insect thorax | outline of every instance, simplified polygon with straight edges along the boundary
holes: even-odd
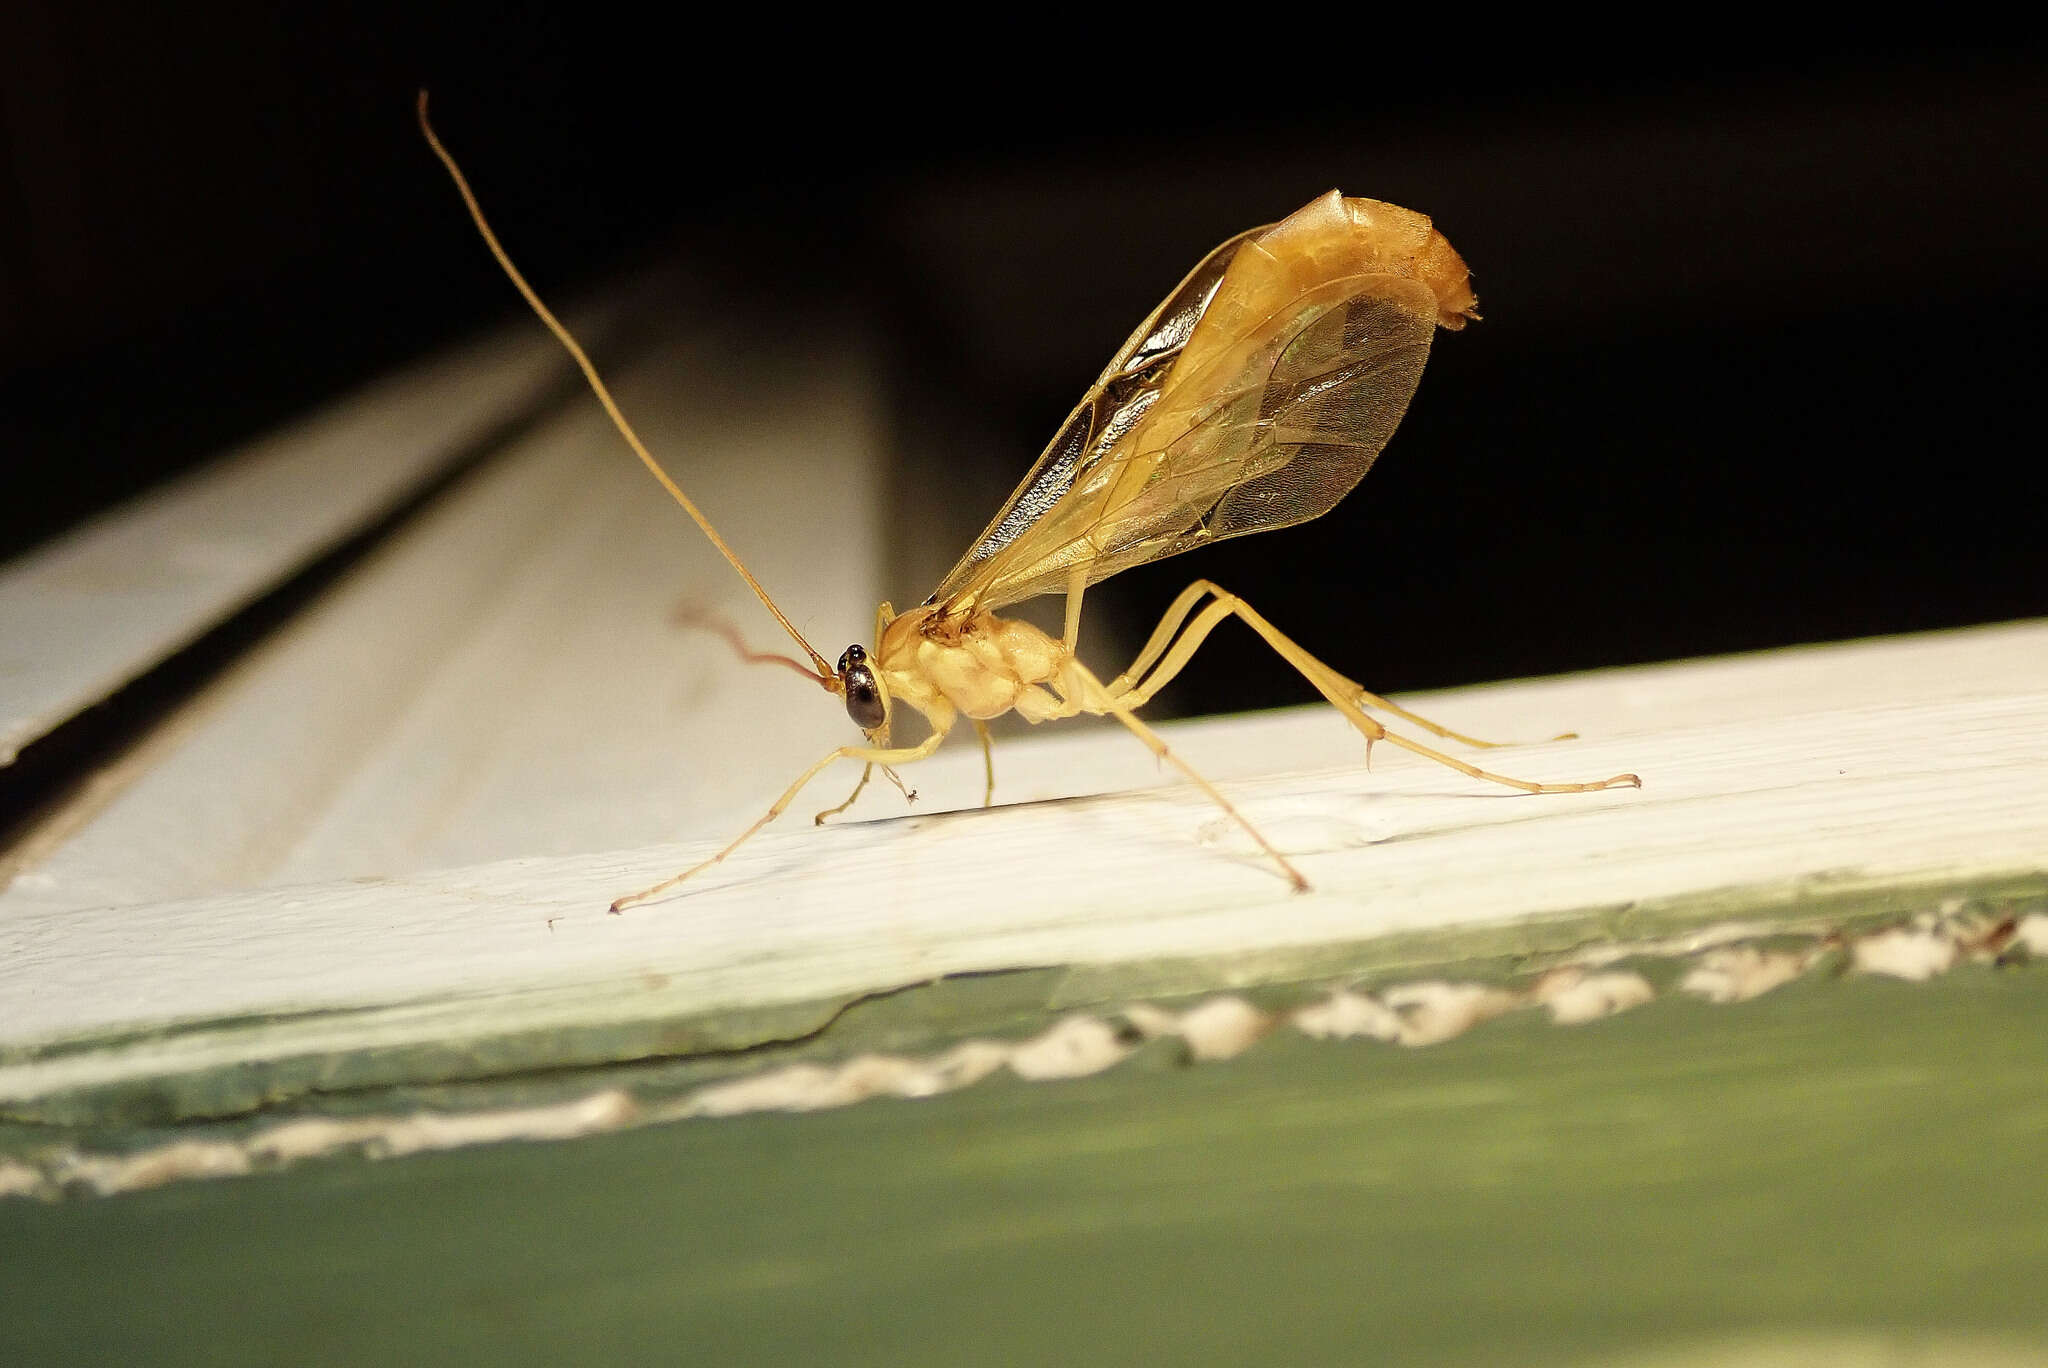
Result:
[[[992,718],[1013,710],[1035,722],[1058,713],[1061,701],[1041,686],[1057,679],[1068,655],[1061,641],[1024,622],[1000,618],[984,609],[959,620],[941,617],[936,606],[928,605],[909,611],[888,624],[874,653],[893,697],[916,708],[939,726],[949,723],[954,712],[975,719]]]

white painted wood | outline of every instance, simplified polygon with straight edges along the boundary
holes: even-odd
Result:
[[[531,405],[568,371],[566,357],[532,327],[507,327],[438,361],[387,376],[340,402],[135,501],[124,504],[49,545],[0,568],[0,766],[12,763],[22,747],[116,691],[389,510],[466,454],[478,437]],[[577,321],[594,336],[601,335],[610,311],[586,311]]]
[[[668,839],[764,806],[777,774],[797,769],[851,731],[837,702],[788,671],[743,667],[719,639],[673,625],[670,613],[685,597],[727,609],[759,644],[786,649],[773,622],[626,450],[593,402],[574,406],[449,492],[301,616],[170,719],[80,800],[54,816],[15,855],[21,872],[0,896],[0,925],[45,911],[191,897],[281,883],[404,874],[438,866]],[[880,452],[872,382],[855,336],[829,356],[733,355],[727,338],[709,331],[676,337],[612,379],[628,412],[822,651],[868,635],[881,589]],[[774,387],[757,384],[762,368],[802,380]],[[434,371],[443,387],[471,378]]]
[[[799,822],[765,834],[681,897],[613,918],[605,901],[705,854],[706,842],[610,854],[525,859],[457,870],[117,908],[19,909],[0,923],[0,1045],[23,1046],[142,1025],[345,1007],[355,1011],[241,1030],[226,1026],[0,1067],[0,1098],[281,1055],[484,1038],[506,1030],[626,1022],[878,988],[965,970],[1239,953],[1730,891],[1972,878],[2048,869],[2048,623],[2036,623],[1457,691],[1408,701],[1444,721],[1527,735],[1570,721],[1589,736],[1494,753],[1501,767],[1532,778],[1583,779],[1634,768],[1645,789],[1542,798],[1502,792],[1382,746],[1370,775],[1355,765],[1352,735],[1323,708],[1171,726],[1164,733],[1194,763],[1220,774],[1309,757],[1314,767],[1230,782],[1226,791],[1307,872],[1317,891],[1294,897],[1224,818],[1185,786],[816,830]],[[1103,730],[1007,746],[998,757],[1019,792],[1079,789],[1128,770],[1129,738]]]
[[[1911,704],[2010,697],[2048,683],[2048,623],[2022,622],[1839,643],[1812,644],[1722,657],[1467,687],[1407,699],[1424,714],[1468,734],[1503,742],[1524,742],[1572,732],[1587,740],[1814,717],[1824,734],[1827,714]],[[1161,768],[1111,722],[1044,729],[1025,763],[1015,747],[997,749],[997,800],[1008,803],[1111,792],[1158,783]],[[1319,769],[1354,752],[1356,735],[1332,715],[1323,726],[1305,725],[1300,710],[1286,709],[1186,724],[1181,733],[1200,749],[1199,767],[1213,779]],[[984,789],[980,755],[972,746],[952,745],[914,772],[923,812],[978,806]],[[1250,652],[1285,679],[1290,668],[1246,630],[1226,624],[1189,666],[1196,671],[1212,651]],[[879,790],[864,796],[849,817],[883,817],[901,814],[901,798]],[[1370,683],[1366,667],[1332,653],[1331,664]],[[1123,744],[1098,745],[1091,732],[1105,726]],[[1260,606],[1285,630],[1285,605]],[[1121,658],[1095,661],[1104,675],[1122,667]],[[1474,763],[1491,764],[1484,754],[1469,753]],[[1375,751],[1376,768],[1391,748]]]

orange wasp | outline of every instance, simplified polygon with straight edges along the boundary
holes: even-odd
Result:
[[[1104,681],[1075,655],[1085,588],[1112,574],[1227,538],[1297,524],[1327,513],[1360,481],[1392,434],[1417,387],[1436,327],[1457,330],[1478,317],[1467,266],[1427,216],[1383,202],[1328,192],[1277,224],[1244,232],[1211,251],[1128,338],[985,531],[925,603],[900,615],[886,602],[878,607],[873,650],[851,644],[833,666],[811,646],[633,431],[584,351],[518,272],[487,222],[464,176],[429,124],[423,91],[419,120],[498,264],[575,360],[627,444],[751,588],[811,662],[771,655],[839,697],[866,741],[833,749],[792,783],[764,815],[716,854],[666,881],[614,901],[612,912],[657,896],[717,863],[786,810],[808,783],[837,760],[861,760],[864,770],[843,812],[875,772],[931,756],[963,715],[972,722],[988,756],[987,720],[1014,711],[1033,723],[1090,713],[1114,718],[1217,803],[1269,855],[1298,891],[1309,887],[1299,870],[1136,714],[1229,616],[1248,624],[1367,739],[1389,742],[1471,776],[1539,794],[1641,786],[1634,773],[1588,783],[1536,783],[1490,772],[1387,729],[1367,708],[1398,716],[1442,738],[1489,747],[1395,706],[1312,656],[1241,599],[1203,579],[1177,597],[1129,669]],[[1058,638],[995,610],[1045,593],[1065,594],[1065,630]],[[892,745],[893,722],[903,707],[922,715],[930,731],[917,745]]]

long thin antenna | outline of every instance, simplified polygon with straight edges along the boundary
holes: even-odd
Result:
[[[584,349],[535,292],[511,260],[487,220],[461,169],[437,136],[428,117],[428,94],[424,89],[419,92],[417,108],[420,127],[431,149],[447,169],[488,249],[526,301],[573,358],[614,425],[647,469],[691,518],[749,586],[774,617],[815,663],[818,681],[830,690],[838,678],[826,660],[813,648],[734,553],[706,517],[651,454],[626,419]]]

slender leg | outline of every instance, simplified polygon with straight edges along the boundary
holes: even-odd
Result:
[[[869,782],[875,769],[879,767],[882,773],[892,785],[896,787],[908,803],[914,803],[918,797],[916,791],[907,787],[901,777],[888,765],[869,762],[863,766],[862,774],[848,798],[838,805],[815,814],[814,825],[824,825],[828,819],[844,812],[855,803]],[[881,740],[886,746],[886,735]]]
[[[1120,697],[1131,690],[1140,676],[1145,674],[1173,640],[1197,602],[1213,590],[1214,586],[1206,580],[1198,580],[1187,587],[1168,609],[1132,665],[1107,685],[1110,695]]]
[[[1069,661],[1067,667],[1069,678],[1080,684],[1070,701],[1076,705],[1076,710],[1113,716],[1137,737],[1157,758],[1174,766],[1228,814],[1281,869],[1297,892],[1307,891],[1310,885],[1297,868],[1268,841],[1207,779],[1181,758],[1121,700],[1111,697],[1103,683],[1077,662]]]
[[[1383,739],[1471,776],[1533,793],[1582,792],[1622,786],[1641,787],[1639,777],[1625,773],[1595,783],[1545,784],[1520,780],[1481,769],[1390,731],[1362,710],[1365,704],[1383,706],[1439,735],[1466,742],[1475,741],[1387,703],[1327,666],[1280,632],[1242,600],[1208,581],[1198,581],[1177,599],[1137,662],[1110,686],[1111,695],[1122,707],[1139,708],[1161,687],[1184,668],[1211,631],[1225,619],[1234,615],[1251,627],[1304,677],[1366,737],[1368,746]],[[1215,596],[1176,641],[1172,637],[1204,594]],[[1142,684],[1131,682],[1144,673]]]
[[[984,759],[985,775],[985,792],[983,808],[992,806],[994,780],[992,758],[992,739],[986,723],[980,719],[974,719],[973,723],[980,743]]]
[[[874,650],[879,650],[883,634],[896,615],[891,603],[885,600],[878,605],[872,641]],[[908,803],[914,803],[918,797],[916,791],[907,787],[899,775],[887,765],[882,765],[882,772],[892,785],[896,787]],[[887,744],[886,733],[883,738],[883,744]],[[849,797],[848,806],[854,800]],[[864,772],[863,783],[867,780]],[[854,792],[857,798],[859,789]]]
[[[918,797],[916,790],[909,788],[893,768],[887,765],[881,765],[881,769],[883,774],[905,799],[909,803],[915,803]]]
[[[864,764],[859,780],[846,800],[834,807],[821,811],[814,816],[814,825],[822,826],[831,817],[838,815],[851,807],[864,790],[871,778],[874,768],[873,761]]]
[[[923,759],[932,754],[944,738],[945,732],[936,730],[925,741],[914,747],[888,749],[862,746],[838,747],[818,761],[786,789],[766,813],[716,854],[673,877],[646,889],[618,898],[611,904],[610,911],[615,913],[656,896],[682,883],[703,870],[722,861],[748,839],[783,813],[807,784],[835,761],[845,758],[857,759],[870,764],[893,765]]]
[[[1235,610],[1223,605],[1243,602],[1208,580],[1193,582],[1172,604],[1133,664],[1108,685],[1113,696],[1136,694],[1132,706],[1141,706],[1181,671],[1208,633]],[[1386,710],[1439,736],[1479,748],[1497,748],[1507,743],[1487,741],[1458,732],[1407,710],[1330,670],[1331,677],[1343,681],[1361,704]],[[1212,593],[1220,601],[1210,605],[1182,639],[1183,649],[1176,649],[1166,664],[1152,668],[1171,643],[1197,602]],[[1572,739],[1574,734],[1568,733],[1551,739]],[[1138,682],[1150,670],[1151,677]]]
[[[1204,580],[1191,584],[1171,605],[1134,663],[1108,685],[1112,694],[1120,697],[1132,691],[1172,642],[1195,605],[1204,597],[1213,594],[1222,599],[1238,601],[1212,582]],[[1434,734],[1479,748],[1496,748],[1508,743],[1489,741],[1463,734],[1417,715],[1347,680],[1361,704],[1386,710]],[[1193,652],[1192,646],[1184,652],[1176,652],[1177,662],[1170,667],[1163,667],[1145,682],[1134,706],[1140,706],[1177,675]],[[1188,633],[1197,645],[1229,611],[1215,612],[1212,604],[1210,612],[1205,612],[1206,626],[1199,624]],[[1566,733],[1552,739],[1573,739],[1575,734]]]
[[[1070,656],[1077,650],[1081,608],[1088,581],[1088,565],[1084,563],[1075,567],[1069,574],[1065,597],[1065,618],[1063,636],[1063,643]]]

